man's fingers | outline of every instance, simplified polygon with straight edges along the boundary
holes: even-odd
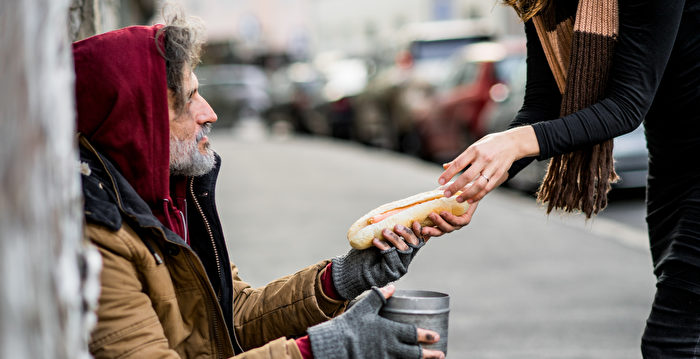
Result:
[[[451,224],[446,221],[442,216],[442,215],[447,213],[446,212],[442,212],[441,215],[434,214],[431,214],[431,218],[437,227],[439,229],[444,233],[449,233],[455,230],[457,228]]]
[[[439,333],[421,328],[417,328],[417,334],[418,342],[422,344],[432,344],[437,343],[440,339]],[[423,349],[422,352],[423,358],[445,358],[445,354],[442,352],[437,350]]]
[[[437,228],[433,227],[423,227],[421,233],[423,234],[424,238],[427,237],[438,237],[444,234],[442,231]]]
[[[451,226],[459,228],[468,225],[471,219],[469,212],[467,212],[460,216],[456,216],[450,213],[446,212],[440,212],[440,218]]]
[[[428,238],[423,234],[422,227],[418,221],[414,221],[412,224],[412,227],[413,233],[417,234],[417,236],[421,237],[418,239],[422,239],[422,240],[427,242]]]
[[[423,349],[422,352],[422,358],[427,359],[444,359],[446,355],[442,352],[437,350]]]
[[[386,241],[390,242],[392,244],[398,249],[402,251],[405,251],[409,249],[408,245],[401,239],[401,237],[392,231],[388,229],[384,229],[382,232],[382,235]]]
[[[390,284],[386,286],[378,289],[381,292],[385,299],[388,299],[394,294],[395,290],[395,286],[392,284]]]
[[[404,240],[409,242],[414,245],[418,245],[420,242],[415,233],[410,229],[402,225],[397,225],[394,227],[394,231],[401,236]]]
[[[479,203],[480,202],[476,201],[472,203],[471,203],[468,208],[466,213],[461,217],[463,217],[467,218],[467,222],[465,225],[469,223],[471,220],[476,210]]]
[[[378,248],[381,251],[383,251],[391,248],[387,243],[382,240],[378,238],[374,238],[372,242],[374,246]]]
[[[425,329],[419,328],[417,328],[417,334],[418,341],[419,343],[428,344],[432,344],[438,342],[440,338],[439,334],[437,332]]]

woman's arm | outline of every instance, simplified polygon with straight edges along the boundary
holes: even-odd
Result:
[[[515,136],[514,129],[488,136],[472,145],[453,161],[439,178],[439,183],[447,182],[464,168],[470,167],[446,189],[445,195],[455,193],[470,183],[473,184],[461,194],[459,199],[477,201],[504,181],[503,175],[515,161],[527,156],[532,151],[522,151],[531,148],[533,140],[540,150],[534,152],[542,159],[569,152],[604,141],[633,130],[640,124],[650,107],[671,53],[680,22],[685,2],[656,0],[639,1],[625,0],[620,2],[620,29],[619,40],[616,46],[606,97],[593,105],[567,116],[549,121],[544,121],[525,126],[534,129],[534,136]],[[512,145],[501,148],[494,146],[494,138],[499,138],[498,143],[504,144],[524,137],[528,142],[517,146]],[[496,178],[492,182],[485,178]]]
[[[520,127],[543,121],[548,121],[559,117],[560,111],[561,95],[549,66],[532,21],[527,21],[525,25],[525,31],[527,42],[527,72],[525,93],[522,106],[514,119],[508,128]],[[508,171],[510,179],[533,161],[535,157],[525,157],[514,162]]]
[[[662,0],[646,1],[621,0],[619,4],[620,27],[619,32],[619,40],[616,46],[606,96],[603,100],[574,113],[552,121],[540,122],[533,125],[540,147],[539,159],[543,159],[570,152],[613,138],[633,130],[641,124],[652,103],[670,56],[680,23],[685,1],[666,1]]]

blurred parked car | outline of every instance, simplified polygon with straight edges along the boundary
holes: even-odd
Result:
[[[449,75],[439,88],[434,100],[424,104],[422,108],[411,100],[407,100],[407,106],[412,109],[411,116],[414,120],[421,146],[420,153],[425,158],[442,163],[451,160],[470,144],[488,133],[484,115],[488,107],[508,96],[511,79],[525,61],[525,39],[520,38],[496,42],[481,42],[465,46],[451,58]]]
[[[447,63],[452,55],[465,45],[490,39],[493,33],[489,23],[481,20],[459,20],[410,24],[400,31],[397,41],[400,45],[398,50],[394,52],[394,62],[380,68],[370,80],[367,87],[357,98],[355,103],[358,140],[364,143],[398,150],[403,152],[415,154],[420,147],[416,133],[415,120],[412,116],[415,107],[428,103],[434,94],[436,86],[441,83],[447,74]]]
[[[299,133],[318,135],[330,135],[330,130],[324,116],[318,109],[325,101],[323,94],[325,79],[323,75],[313,64],[306,62],[295,62],[288,66],[284,66],[273,72],[270,76],[270,90],[272,101],[272,105],[264,115],[273,131],[283,131],[288,130]]]
[[[315,64],[325,77],[325,81],[322,91],[324,102],[319,108],[320,112],[324,114],[331,136],[337,138],[353,140],[358,139],[355,125],[355,111],[354,102],[357,95],[361,93],[368,83],[368,66],[365,60],[358,58],[341,56],[337,54],[325,54],[316,59]]]
[[[242,64],[223,64],[217,65],[200,66],[195,71],[200,83],[199,90],[218,115],[217,128],[223,128],[232,127],[236,121],[244,117],[257,117],[264,113],[271,105],[267,75],[258,66]]]

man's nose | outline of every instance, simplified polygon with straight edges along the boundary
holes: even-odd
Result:
[[[206,123],[213,123],[217,121],[218,117],[215,112],[205,99],[201,97],[201,104],[199,113],[197,119],[201,124]]]

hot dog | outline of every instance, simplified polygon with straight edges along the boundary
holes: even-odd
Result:
[[[360,218],[349,228],[347,237],[352,247],[358,249],[365,249],[371,247],[373,238],[382,238],[381,233],[384,228],[393,229],[395,225],[400,224],[411,229],[413,221],[417,221],[423,226],[430,226],[435,225],[428,216],[432,213],[448,212],[458,216],[467,212],[468,202],[458,203],[455,199],[458,193],[449,198],[444,197],[443,190],[437,189],[421,193],[377,207]]]

